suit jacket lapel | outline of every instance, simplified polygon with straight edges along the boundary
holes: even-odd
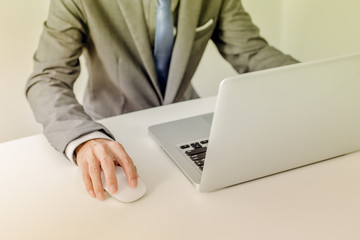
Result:
[[[144,66],[148,72],[149,76],[159,98],[163,99],[157,79],[154,60],[152,50],[150,43],[149,34],[145,20],[142,1],[138,0],[117,0],[118,4],[126,21],[139,53]]]
[[[165,95],[164,104],[169,104],[175,101],[177,96],[178,90],[181,85],[191,52],[192,47],[195,35],[195,30],[197,26],[199,17],[201,10],[202,0],[181,0],[180,3],[178,17],[177,36],[175,41],[170,65],[169,74],[166,91]]]

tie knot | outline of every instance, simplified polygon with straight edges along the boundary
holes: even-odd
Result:
[[[159,7],[170,7],[171,5],[171,0],[158,0],[158,3]]]

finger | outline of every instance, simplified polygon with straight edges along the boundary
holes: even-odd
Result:
[[[99,163],[95,161],[91,161],[89,164],[89,172],[94,190],[96,195],[96,198],[100,200],[104,200],[105,198],[105,194],[102,183],[101,178],[101,170],[100,165]]]
[[[88,171],[88,167],[80,166],[79,166],[81,170],[82,174],[82,178],[85,186],[85,188],[88,193],[92,198],[96,198],[96,195],[95,195],[91,179]]]
[[[122,145],[116,142],[116,146],[114,148],[115,157],[118,162],[124,170],[124,171],[126,175],[129,186],[135,188],[137,185],[137,179],[138,177],[137,170],[132,160],[125,150],[122,146]]]
[[[117,180],[115,172],[115,167],[113,159],[112,154],[111,155],[107,155],[104,157],[103,158],[103,162],[102,160],[101,166],[103,170],[105,177],[106,182],[110,193],[114,193],[117,191],[118,187]]]
[[[92,198],[96,198],[95,192],[94,191],[91,179],[89,174],[88,171],[84,171],[82,174],[82,178],[85,186],[85,188],[88,193]]]

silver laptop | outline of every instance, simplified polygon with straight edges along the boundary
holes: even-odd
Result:
[[[308,63],[304,63],[240,75],[223,81],[220,86],[214,113],[207,114],[160,124],[149,127],[150,134],[197,188],[202,192],[207,192],[256,179],[360,150],[360,54]]]

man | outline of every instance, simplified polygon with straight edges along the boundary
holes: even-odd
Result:
[[[44,127],[44,133],[52,145],[80,167],[85,187],[89,195],[102,200],[105,196],[101,181],[100,173],[102,168],[111,192],[117,192],[116,177],[114,171],[114,164],[120,164],[124,169],[130,186],[135,187],[137,183],[136,167],[120,143],[116,142],[109,131],[95,120],[133,111],[190,99],[198,97],[189,83],[198,65],[208,41],[212,40],[224,58],[240,73],[295,63],[294,59],[269,46],[259,35],[258,30],[252,23],[250,18],[243,8],[240,0],[170,0],[154,0],[52,0],[48,19],[45,24],[38,48],[34,58],[34,71],[27,84],[26,94],[37,119]],[[79,56],[84,53],[89,73],[89,79],[83,107],[76,101],[73,91],[73,85],[80,72]],[[160,29],[169,32],[169,25],[172,33],[166,35],[164,43],[157,39]],[[170,18],[161,20],[167,14]],[[160,12],[167,8],[167,13]],[[162,61],[161,54],[166,56]]]

